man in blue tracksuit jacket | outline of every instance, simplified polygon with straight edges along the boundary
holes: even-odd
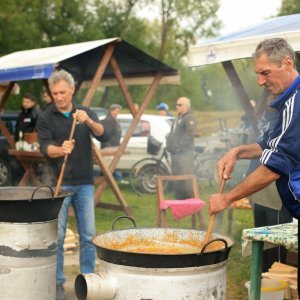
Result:
[[[258,143],[247,145],[243,145],[232,149],[221,158],[218,163],[218,171],[219,181],[226,180],[231,178],[231,174],[238,159],[248,159],[260,157],[261,165],[238,185],[231,189],[228,193],[211,195],[210,200],[210,214],[214,214],[219,212],[230,206],[233,202],[248,196],[268,186],[271,182],[276,181],[277,188],[283,204],[295,219],[300,219],[300,143],[299,135],[300,121],[300,78],[295,66],[295,55],[291,46],[283,38],[270,38],[259,43],[253,55],[255,73],[258,75],[258,84],[265,87],[276,98],[270,106],[278,111],[279,115],[277,122],[272,130],[265,134],[262,140]]]
[[[276,100],[269,105],[279,112],[277,122],[272,130],[267,132],[261,141],[254,144],[238,146],[232,149],[221,158],[218,163],[218,168],[219,180],[223,179],[229,179],[237,159],[246,159],[260,157],[261,165],[242,182],[227,193],[212,195],[210,201],[210,213],[216,213],[230,206],[232,202],[248,196],[264,188],[272,182],[276,180],[277,187],[283,203],[294,218],[300,219],[300,141],[299,137],[300,115],[300,76],[295,68],[294,53],[290,45],[284,40],[280,38],[274,38],[263,41],[259,44],[253,56],[255,65],[255,71],[258,76],[258,84],[268,89],[271,94],[277,96]]]

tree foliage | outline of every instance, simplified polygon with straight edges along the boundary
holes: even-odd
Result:
[[[182,77],[182,85],[178,87],[160,87],[155,97],[155,103],[166,99],[170,104],[174,102],[176,98],[182,95],[199,99],[198,107],[202,106],[200,99],[205,98],[205,91],[200,87],[204,85],[200,83],[198,78],[186,68],[186,57],[189,47],[200,39],[214,36],[218,31],[220,23],[216,15],[219,5],[219,0],[121,0],[0,0],[0,56],[17,51],[79,42],[119,36],[149,54],[178,69]],[[42,84],[34,82],[20,82],[22,93],[27,89],[39,96]],[[139,103],[146,92],[147,87],[129,87],[135,101]],[[157,8],[157,14],[151,18],[146,18],[139,12],[149,6]],[[107,93],[110,101],[115,101],[123,95],[114,89]],[[204,99],[203,105],[207,104]]]
[[[282,16],[287,15],[300,13],[300,1],[298,0],[282,0],[281,8],[279,14],[279,16]]]

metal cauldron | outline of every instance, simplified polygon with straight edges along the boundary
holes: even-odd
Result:
[[[122,300],[149,299],[163,300],[168,299],[189,299],[194,300],[205,299],[226,299],[226,267],[228,256],[234,241],[229,237],[214,233],[211,241],[202,247],[195,247],[202,244],[206,232],[197,230],[166,228],[152,228],[138,229],[129,229],[115,230],[95,236],[92,241],[96,248],[99,259],[100,272],[95,274],[81,274],[76,277],[75,284],[75,292],[79,300],[114,299]],[[154,246],[161,246],[164,250],[160,253],[146,252]],[[166,252],[165,247],[171,249],[170,253]],[[146,246],[142,252],[136,250]],[[218,247],[211,247],[214,243]]]
[[[62,204],[65,197],[72,195],[71,191],[61,190],[58,196],[54,197],[53,189],[47,185],[42,185],[38,187],[6,187],[0,188],[0,222],[42,222],[56,219]]]
[[[57,218],[63,201],[66,196],[72,195],[72,192],[61,190],[58,197],[54,197],[52,188],[48,186],[41,186],[37,188],[29,187],[10,187],[0,188],[0,300],[7,300],[17,299],[28,300],[55,300],[57,237]]]

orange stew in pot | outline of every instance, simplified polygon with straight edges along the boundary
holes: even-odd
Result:
[[[140,253],[157,254],[181,254],[200,253],[203,245],[198,239],[194,238],[185,239],[183,240],[178,238],[177,234],[166,234],[163,239],[159,240],[139,236],[129,235],[123,241],[119,242],[117,241],[111,242],[107,245],[110,249],[128,252]],[[219,241],[215,241],[210,244],[205,248],[205,252],[212,252],[220,250],[224,248],[224,243]]]

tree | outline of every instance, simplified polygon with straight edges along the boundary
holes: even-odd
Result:
[[[191,44],[195,44],[198,38],[202,38],[211,37],[215,35],[220,27],[220,22],[217,18],[216,14],[219,7],[219,0],[158,0],[153,3],[160,6],[160,45],[157,57],[159,60],[174,61],[180,61],[184,57],[185,57]]]
[[[287,15],[300,13],[300,2],[297,0],[282,0],[282,3],[280,11],[278,15],[281,16]]]
[[[186,57],[189,47],[199,39],[214,35],[220,25],[216,15],[219,4],[219,0],[156,0],[152,3],[148,0],[37,0],[33,1],[25,0],[1,0],[0,5],[0,42],[1,56],[15,51],[66,44],[119,36],[149,54],[180,70],[185,67]],[[153,19],[142,17],[138,12],[147,5],[155,5],[159,8],[157,16]],[[156,97],[157,102],[166,97],[173,101],[173,88],[160,87]],[[128,87],[137,103],[144,96],[147,88],[143,87]],[[36,82],[22,82],[20,86],[36,94],[40,92],[41,88],[40,82],[38,87]],[[187,93],[193,95],[198,92],[198,84],[194,86],[181,86],[176,89],[178,93]],[[104,93],[114,101],[122,96],[120,92],[110,89],[110,93]],[[181,82],[191,82],[199,80],[183,70],[182,76],[186,76]]]

